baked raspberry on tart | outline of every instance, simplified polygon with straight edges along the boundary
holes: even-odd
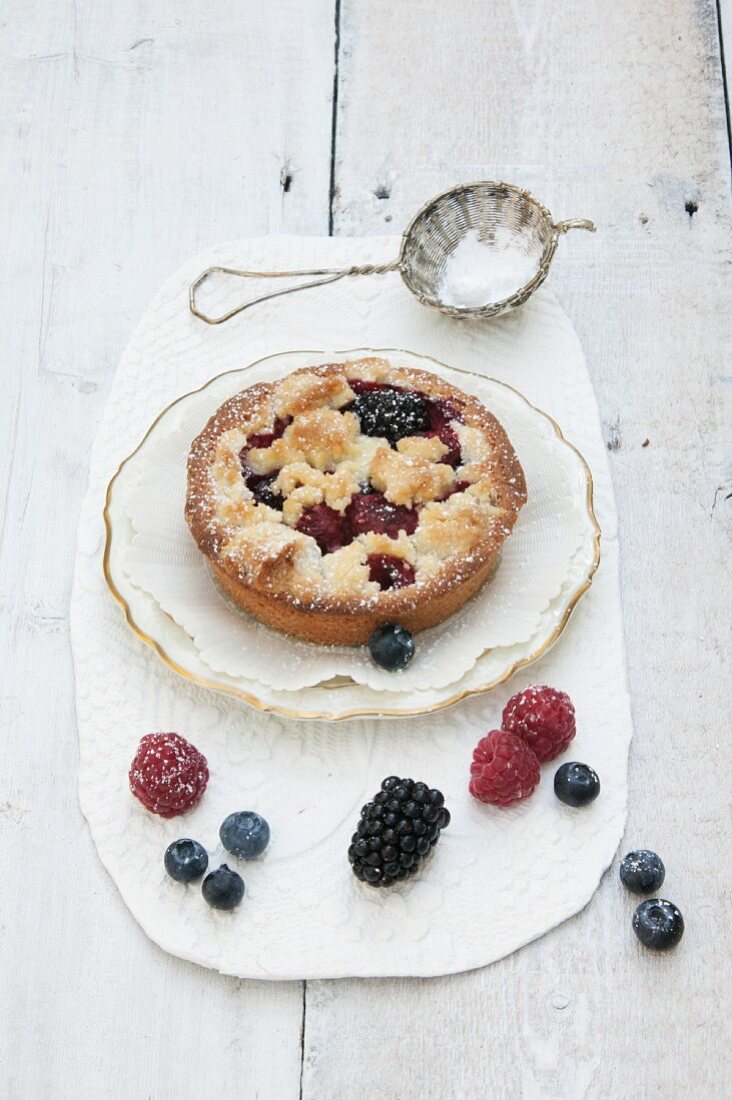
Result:
[[[364,645],[376,627],[395,621],[414,633],[438,624],[455,612],[485,583],[527,497],[521,465],[502,426],[480,401],[429,372],[396,366],[378,357],[300,369],[278,381],[253,385],[223,403],[193,443],[189,454],[186,518],[195,540],[225,592],[239,606],[273,629],[319,644]]]

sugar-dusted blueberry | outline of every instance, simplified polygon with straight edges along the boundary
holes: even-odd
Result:
[[[268,845],[270,837],[270,828],[265,819],[255,812],[246,810],[233,813],[226,818],[220,827],[219,834],[221,842],[226,850],[238,858],[247,859],[253,859],[261,855]]]
[[[369,641],[369,647],[372,658],[376,664],[388,671],[400,671],[406,668],[414,657],[415,651],[415,644],[411,633],[399,624],[387,623],[375,629]]]
[[[164,864],[167,874],[176,881],[182,883],[189,883],[204,874],[208,865],[208,854],[201,844],[194,840],[185,838],[181,838],[171,843],[166,850],[164,856]]]
[[[282,511],[284,506],[284,497],[272,488],[274,482],[278,474],[274,474],[260,478],[251,478],[249,486],[256,501],[278,511]]]
[[[664,899],[650,899],[640,903],[635,910],[632,921],[633,930],[641,943],[652,950],[662,951],[675,947],[682,938],[684,931],[684,921],[681,913],[673,903]]]
[[[636,894],[644,894],[653,893],[660,889],[665,879],[665,867],[659,856],[650,850],[641,849],[629,852],[622,860],[619,870],[620,879],[627,889]]]

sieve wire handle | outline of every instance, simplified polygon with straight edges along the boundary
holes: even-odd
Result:
[[[210,267],[201,273],[189,287],[189,307],[192,314],[210,325],[217,325],[223,323],[252,306],[265,301],[297,291],[325,285],[349,276],[383,274],[399,269],[400,259],[384,264],[370,264],[350,267],[343,269],[318,269],[291,271],[276,271],[272,272],[248,271],[219,266]],[[202,311],[197,304],[197,292],[210,276],[216,273],[245,278],[270,278],[312,276],[319,276],[319,278],[265,294],[243,303],[219,316],[211,316]]]
[[[572,229],[583,229],[592,232],[596,232],[596,227],[595,223],[587,219],[571,219],[557,222],[554,226],[559,233],[563,234]]]

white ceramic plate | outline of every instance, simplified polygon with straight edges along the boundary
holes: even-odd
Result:
[[[383,348],[380,352],[398,365],[427,368],[482,399],[507,428],[528,478],[529,501],[504,549],[498,575],[459,615],[419,637],[417,657],[406,674],[392,676],[374,668],[363,649],[323,649],[276,635],[226,603],[212,583],[205,561],[195,548],[184,522],[185,462],[190,441],[223,400],[252,382],[279,377],[302,366],[373,353],[375,348],[341,352],[293,352],[267,357],[242,369],[219,376],[166,408],[109,484],[105,514],[107,529],[105,576],[131,627],[176,672],[197,683],[241,698],[259,708],[298,718],[342,718],[366,715],[394,716],[426,713],[496,686],[521,667],[542,656],[560,635],[576,603],[588,587],[599,560],[599,530],[592,508],[592,481],[586,462],[563,437],[557,425],[510,386],[406,352]]]

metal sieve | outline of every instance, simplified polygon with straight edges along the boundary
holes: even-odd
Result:
[[[451,316],[461,318],[485,318],[498,316],[523,304],[545,279],[561,235],[574,228],[596,231],[594,223],[583,218],[555,222],[548,210],[527,191],[501,181],[481,181],[452,188],[433,198],[420,209],[403,233],[398,258],[390,263],[354,266],[348,268],[269,272],[246,271],[220,266],[207,268],[189,287],[190,312],[208,324],[220,324],[258,303],[297,291],[328,284],[348,276],[373,275],[398,271],[407,287],[421,303]],[[513,247],[536,262],[536,275],[501,300],[474,307],[455,306],[441,300],[440,288],[448,259],[469,231],[475,231],[480,241],[490,248],[503,247],[508,233]],[[217,317],[206,314],[196,305],[197,292],[205,281],[215,273],[247,278],[290,278],[313,276],[317,278],[253,298]]]

